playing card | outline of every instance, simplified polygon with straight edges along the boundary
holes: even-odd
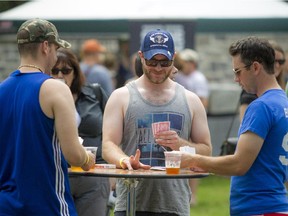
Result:
[[[196,152],[195,147],[185,146],[181,147],[178,149],[183,152],[188,152],[192,154],[196,154]]]
[[[170,121],[165,121],[167,122],[159,122],[159,125],[158,132],[167,131],[171,130],[170,129]]]
[[[165,121],[163,122],[158,122],[152,123],[152,130],[154,136],[156,133],[170,130],[170,121]]]
[[[154,123],[152,123],[152,131],[154,136],[156,133],[157,128],[156,130],[157,127],[158,129],[158,124],[160,123],[156,122]]]

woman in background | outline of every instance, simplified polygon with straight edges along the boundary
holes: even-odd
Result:
[[[70,49],[57,49],[57,55],[58,59],[54,67],[53,67],[51,75],[56,79],[58,79],[64,82],[69,86],[75,102],[76,109],[81,119],[80,124],[78,127],[79,136],[83,139],[83,146],[94,146],[98,147],[96,161],[97,164],[102,163],[107,163],[101,158],[102,146],[102,120],[104,108],[108,97],[100,86],[96,87],[95,85],[85,85],[85,78],[82,72],[81,72],[78,60],[75,54]],[[100,177],[76,176],[69,178],[71,189],[71,191],[79,216],[106,216],[109,211],[107,207],[108,197],[109,199],[110,188],[109,179]]]

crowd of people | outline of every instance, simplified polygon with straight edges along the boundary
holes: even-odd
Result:
[[[241,126],[239,126],[237,147],[234,155],[220,156],[212,156],[212,145],[206,111],[209,105],[209,83],[204,73],[199,70],[201,59],[195,50],[187,48],[176,53],[173,36],[167,31],[158,29],[147,32],[142,41],[139,51],[131,56],[130,61],[120,64],[97,39],[87,39],[82,44],[79,56],[71,48],[71,44],[60,38],[56,28],[51,22],[41,19],[31,19],[22,24],[17,33],[17,42],[21,65],[0,84],[0,103],[6,106],[0,106],[0,152],[0,215],[30,216],[35,215],[110,216],[109,204],[112,193],[115,200],[114,216],[126,216],[127,188],[123,179],[111,179],[104,177],[68,176],[68,166],[79,166],[86,172],[96,164],[107,163],[115,164],[118,169],[148,169],[152,166],[165,166],[164,151],[159,145],[171,150],[179,151],[182,146],[195,147],[196,155],[185,152],[181,153],[181,167],[213,173],[220,175],[231,176],[230,213],[233,216],[261,215],[266,216],[288,215],[288,201],[286,184],[288,180],[288,81],[288,72],[287,54],[276,42],[256,37],[247,37],[234,42],[229,48],[234,72],[234,80],[242,87],[240,113]],[[136,216],[170,215],[189,216],[191,206],[197,205],[197,191],[198,179],[139,179],[136,189]],[[151,125],[155,122],[170,120],[170,129],[153,135]],[[82,146],[98,146],[96,157]]]

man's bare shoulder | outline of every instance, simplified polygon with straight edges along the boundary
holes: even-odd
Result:
[[[201,112],[205,110],[205,109],[199,97],[195,93],[185,89],[185,94],[187,101],[187,102],[189,106],[191,111],[196,112],[194,111],[199,112],[199,110],[203,110]]]
[[[71,92],[69,88],[66,84],[54,79],[47,79],[42,85],[40,91],[40,103],[42,110],[48,117],[53,118],[54,118],[54,116],[55,108],[58,107],[62,109],[69,100],[68,104],[72,106],[73,106],[73,100]]]
[[[41,87],[41,91],[42,91],[48,94],[56,93],[61,95],[62,94],[67,94],[67,93],[71,94],[69,87],[64,83],[58,80],[52,79],[47,79],[43,84]]]
[[[114,90],[110,96],[106,105],[106,107],[114,107],[116,106],[120,108],[121,107],[125,109],[128,105],[129,101],[129,91],[127,87],[125,86],[119,88]]]
[[[185,94],[187,99],[190,100],[197,101],[198,99],[200,103],[201,102],[198,96],[193,92],[186,89],[185,90]]]
[[[129,94],[128,88],[125,86],[118,88],[113,91],[110,97],[119,97],[128,96]]]

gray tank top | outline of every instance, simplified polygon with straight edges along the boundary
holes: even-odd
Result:
[[[124,135],[120,146],[127,155],[135,155],[136,149],[139,148],[141,152],[141,162],[153,166],[165,166],[164,154],[164,150],[155,143],[153,136],[151,125],[153,122],[170,121],[170,129],[176,131],[180,137],[188,140],[190,136],[192,119],[185,94],[184,87],[176,83],[176,94],[169,102],[163,105],[155,105],[144,99],[141,95],[133,81],[126,85],[130,93],[129,103],[124,121]],[[136,189],[136,210],[139,211],[174,213],[183,216],[190,216],[190,189],[187,179],[140,179]],[[126,200],[127,190],[123,180],[118,179],[116,190],[118,198],[115,209],[117,211],[125,211],[126,207]]]

